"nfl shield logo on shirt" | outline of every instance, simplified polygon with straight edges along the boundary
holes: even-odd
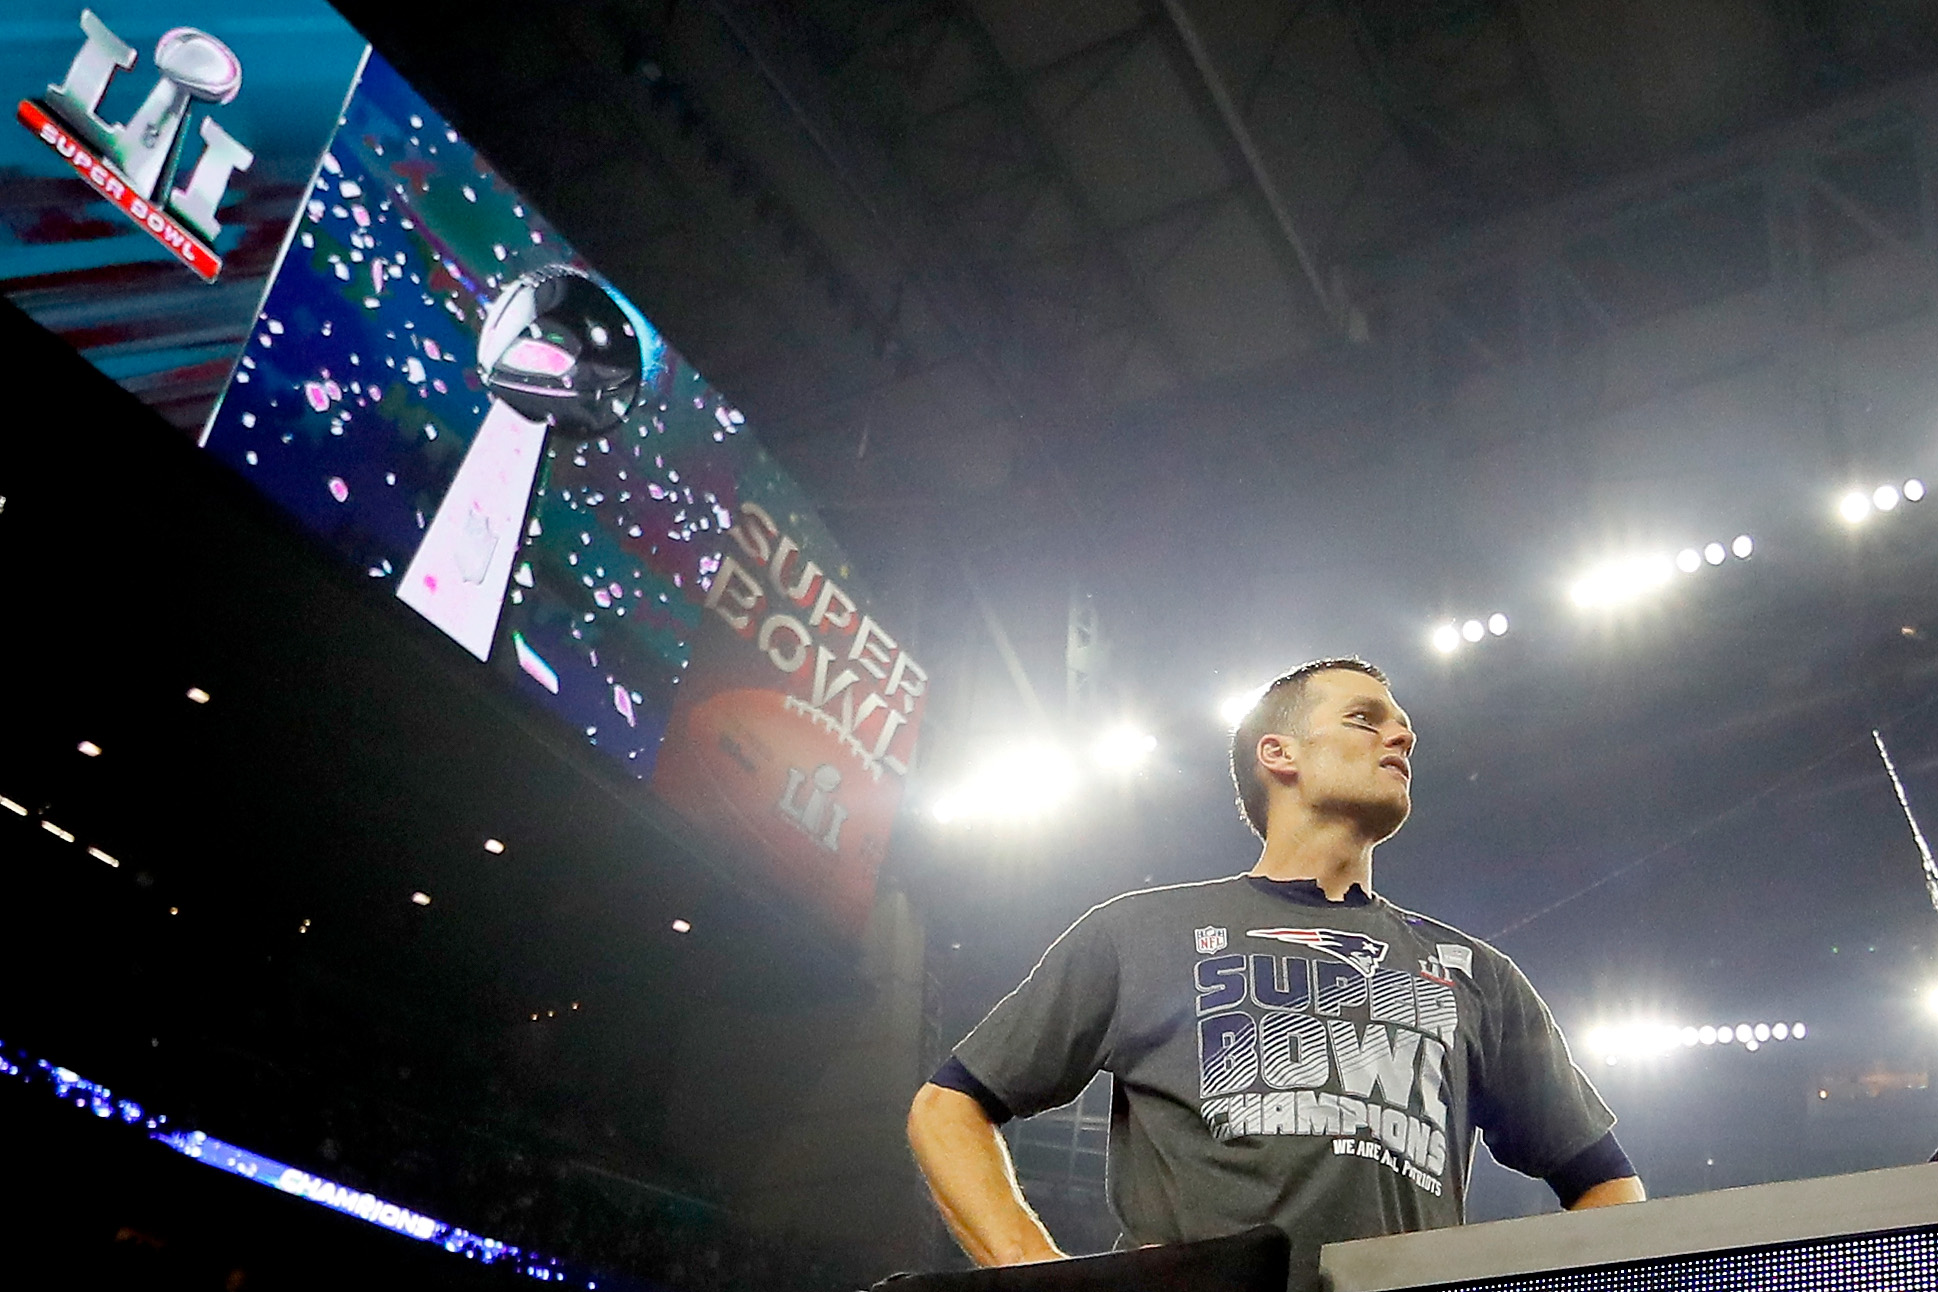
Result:
[[[1196,949],[1199,954],[1211,954],[1224,950],[1228,944],[1227,928],[1213,926],[1194,930],[1195,935]]]

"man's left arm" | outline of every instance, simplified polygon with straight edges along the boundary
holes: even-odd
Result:
[[[1544,1177],[1565,1209],[1578,1210],[1645,1200],[1645,1190],[1628,1158],[1611,1130],[1590,1146]]]
[[[1635,1169],[1613,1134],[1614,1117],[1572,1059],[1551,1014],[1516,965],[1498,956],[1493,1027],[1489,1028],[1476,1116],[1498,1161],[1548,1182],[1563,1209],[1574,1210],[1645,1200],[1645,1191]],[[1584,1148],[1570,1148],[1590,1136],[1596,1137]],[[1568,1155],[1555,1165],[1557,1149]]]
[[[1642,1181],[1636,1176],[1631,1175],[1598,1183],[1581,1195],[1568,1209],[1577,1210],[1646,1201],[1646,1194]]]

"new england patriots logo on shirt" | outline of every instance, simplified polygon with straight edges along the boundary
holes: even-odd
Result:
[[[1306,946],[1352,965],[1370,979],[1388,952],[1388,944],[1361,934],[1323,929],[1268,928],[1248,930],[1246,936],[1267,938]]]

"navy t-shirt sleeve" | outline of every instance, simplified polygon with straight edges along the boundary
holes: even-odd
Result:
[[[1489,957],[1495,979],[1492,1015],[1483,1024],[1472,1098],[1475,1123],[1483,1132],[1491,1154],[1504,1166],[1537,1178],[1547,1178],[1610,1132],[1615,1119],[1584,1074],[1573,1063],[1555,1020],[1519,968],[1505,956]]]
[[[975,1100],[992,1123],[999,1126],[1013,1119],[1014,1115],[1005,1103],[967,1069],[959,1058],[952,1056],[928,1079],[930,1084],[968,1095]]]
[[[1609,1181],[1634,1176],[1637,1172],[1611,1131],[1545,1178],[1564,1208],[1571,1207],[1592,1188]]]
[[[1111,1022],[1117,1005],[1119,969],[1115,944],[1097,907],[1054,942],[1024,982],[1001,1001],[953,1051],[956,1059],[1002,1106],[1018,1117],[1027,1117],[1073,1100],[1109,1061]]]

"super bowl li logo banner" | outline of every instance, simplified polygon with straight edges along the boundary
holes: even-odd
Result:
[[[186,26],[162,34],[154,50],[155,83],[137,111],[125,121],[111,124],[98,113],[113,76],[135,68],[139,54],[88,9],[79,15],[83,42],[61,82],[48,85],[42,100],[23,99],[16,110],[19,121],[70,164],[79,177],[205,281],[213,282],[222,270],[222,258],[212,249],[221,227],[215,215],[233,176],[253,164],[254,156],[210,115],[202,114],[198,132],[202,151],[182,184],[176,186],[194,105],[222,106],[234,101],[242,86],[242,65],[226,44],[207,33]]]
[[[856,588],[845,558],[795,487],[761,456],[770,476],[763,488],[757,465],[742,474],[742,493],[719,568],[709,578],[691,674],[682,688],[655,771],[652,787],[729,854],[762,858],[769,876],[851,934],[862,931],[915,752],[928,684],[928,672]]]

